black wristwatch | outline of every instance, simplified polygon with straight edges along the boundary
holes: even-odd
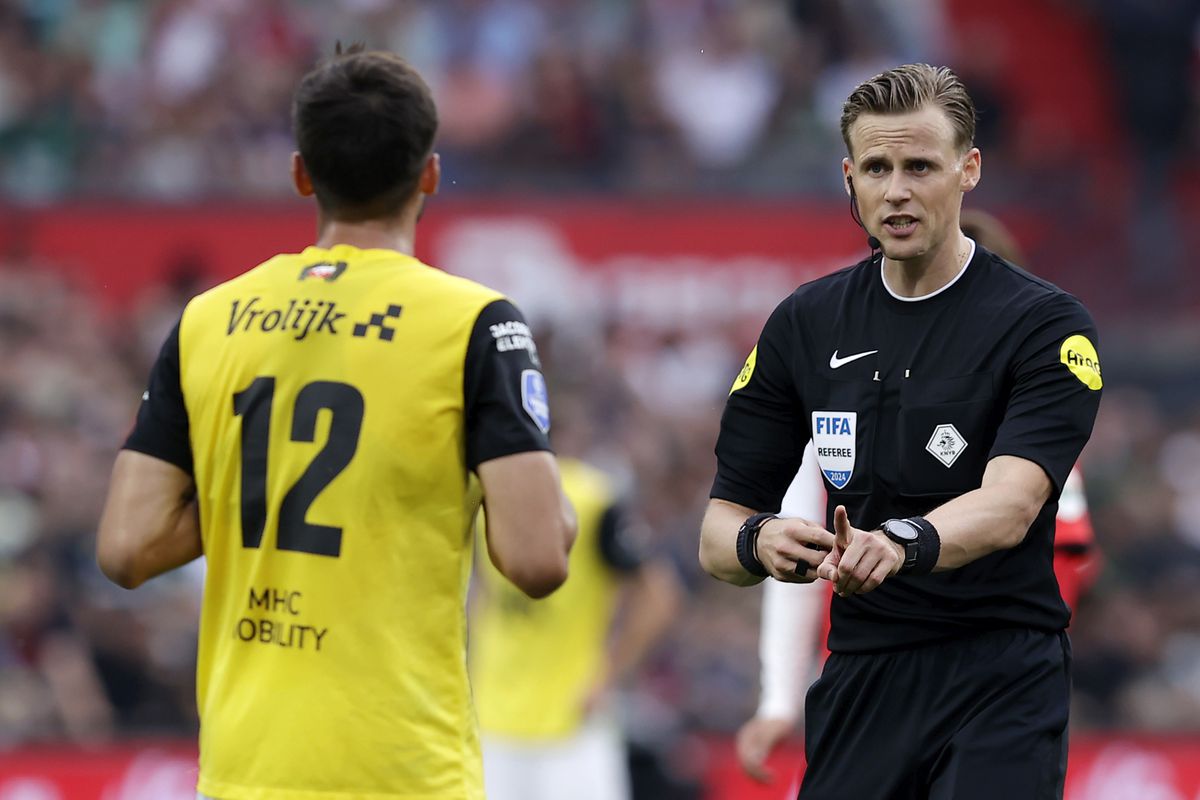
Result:
[[[757,577],[770,577],[768,573],[756,554],[756,542],[762,526],[769,520],[779,518],[773,513],[758,513],[747,518],[739,528],[736,544],[736,555],[741,566],[749,573]]]
[[[940,554],[940,537],[935,527],[922,516],[902,519],[893,519],[885,521],[881,526],[882,532],[891,540],[901,545],[904,551],[904,561],[897,574],[921,575],[931,572]]]

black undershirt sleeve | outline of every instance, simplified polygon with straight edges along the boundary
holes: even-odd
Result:
[[[752,356],[735,382],[723,412],[716,450],[718,462],[717,474],[709,496],[746,506],[757,511],[777,511],[789,485],[799,468],[808,434],[791,366],[799,332],[793,328],[789,311],[792,301],[791,297],[777,307],[765,325]]]
[[[189,474],[193,474],[193,458],[189,435],[189,422],[181,385],[180,368],[179,323],[176,324],[167,337],[153,366],[134,427],[123,446],[124,449],[140,452],[173,464]]]
[[[549,439],[550,418],[546,387],[534,343],[521,313],[510,301],[501,299],[486,306],[478,317],[467,348],[464,375],[464,387],[467,465],[472,470],[485,461],[517,453],[551,449]]]
[[[601,518],[599,528],[599,546],[603,560],[615,572],[626,574],[634,572],[645,562],[646,557],[643,545],[632,529],[630,516],[620,503],[608,507]]]
[[[1057,498],[1069,473],[1091,433],[1102,390],[1090,388],[1084,381],[1090,377],[1089,366],[1079,366],[1073,371],[1069,363],[1091,358],[1086,350],[1097,345],[1096,329],[1090,315],[1077,300],[1066,294],[1058,295],[1028,315],[1029,322],[1026,336],[1016,351],[1008,406],[989,456],[1012,455],[1033,461],[1043,468],[1053,483],[1052,500]],[[1099,375],[1098,355],[1094,374]],[[1085,338],[1088,344],[1083,346],[1078,336]]]

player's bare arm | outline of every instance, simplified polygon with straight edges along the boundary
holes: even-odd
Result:
[[[568,572],[568,556],[577,532],[574,510],[563,493],[557,465],[553,455],[546,451],[529,451],[492,459],[478,464],[477,473],[484,489],[484,503],[487,516],[487,545],[490,559],[499,571],[530,597],[539,598],[550,594],[566,580]]]
[[[747,775],[757,782],[764,784],[771,784],[775,777],[773,773],[767,766],[766,761],[779,743],[795,733],[798,719],[794,717],[769,717],[755,716],[746,722],[738,731],[736,737],[736,750],[740,764]]]
[[[937,530],[942,544],[934,571],[956,569],[996,551],[1015,547],[1020,544],[1050,495],[1051,483],[1044,470],[1032,461],[1014,456],[997,456],[988,462],[980,488],[955,498],[925,516]],[[821,577],[834,582],[836,591],[843,596],[868,592],[899,571],[904,561],[904,548],[878,531],[862,531],[850,525],[842,506],[835,511],[836,546],[818,570]]]
[[[833,546],[833,535],[819,526],[802,519],[780,519],[768,519],[759,530],[753,553],[771,577],[788,582],[805,582],[814,579],[814,570]],[[740,586],[754,585],[763,579],[747,572],[737,557],[737,541],[741,527],[756,512],[748,507],[728,501],[714,498],[710,499],[701,528],[700,561],[703,568],[716,578]]]
[[[110,580],[126,589],[133,589],[151,578],[192,561],[203,554],[197,506],[194,497],[195,489],[192,476],[173,464],[133,450],[121,450],[115,461],[108,494],[97,534],[97,561],[101,570]]]
[[[621,685],[633,676],[665,634],[677,617],[682,600],[683,592],[674,569],[662,559],[652,559],[645,562],[623,581],[620,605],[630,613],[618,614],[620,622],[611,637],[604,673],[597,680],[585,703],[588,712],[605,698],[613,687]]]

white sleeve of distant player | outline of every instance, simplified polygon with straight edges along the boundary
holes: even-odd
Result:
[[[809,682],[815,659],[817,634],[824,605],[821,588],[818,583],[796,584],[767,580],[764,585],[760,640],[761,680],[762,690],[756,717],[797,719],[802,709],[804,693]],[[825,494],[811,441],[805,451],[802,464],[783,500],[780,516],[820,521],[824,519]]]
[[[1084,518],[1088,511],[1083,479],[1078,466],[1074,466],[1070,472],[1064,484],[1059,500],[1057,519],[1059,523],[1069,523],[1076,522]]]

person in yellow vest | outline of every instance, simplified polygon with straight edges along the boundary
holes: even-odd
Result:
[[[570,557],[570,578],[558,592],[543,600],[532,600],[513,590],[484,558],[478,570],[479,593],[472,603],[470,666],[483,741],[485,783],[489,800],[627,800],[631,796],[625,744],[608,703],[612,689],[632,675],[675,618],[681,593],[674,568],[663,559],[649,555],[609,477],[577,458],[560,458],[564,490],[577,512],[579,535]]]
[[[439,180],[439,161],[432,149],[438,119],[428,88],[414,69],[390,53],[341,50],[300,82],[292,109],[299,151],[293,158],[293,179],[301,196],[315,196],[319,212],[318,240],[300,253],[280,255],[190,301],[154,365],[134,429],[116,460],[97,540],[97,560],[107,576],[127,589],[203,555],[208,559],[196,668],[200,730],[199,796],[224,800],[482,800],[481,756],[466,666],[465,602],[473,550],[472,529],[481,495],[490,520],[487,545],[495,567],[528,596],[543,597],[565,581],[575,525],[548,442],[549,407],[535,346],[519,311],[498,292],[432,268],[413,258],[416,221]]]

